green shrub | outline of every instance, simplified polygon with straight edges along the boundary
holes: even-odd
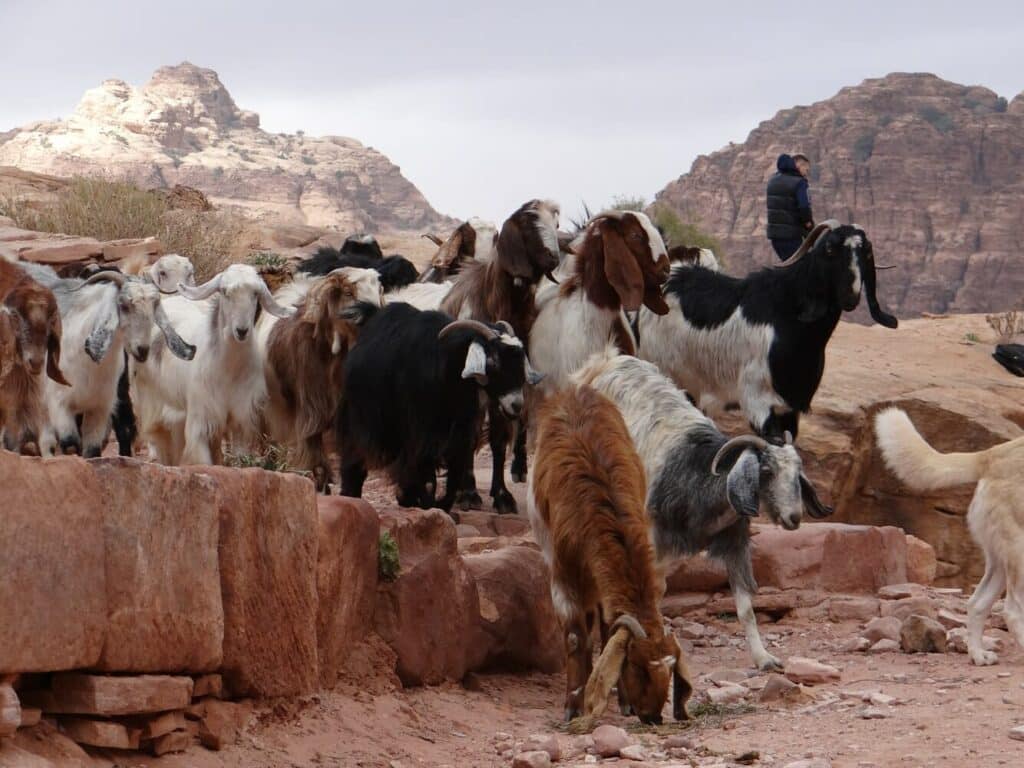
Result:
[[[873,132],[862,135],[858,138],[854,145],[854,157],[857,162],[865,162],[872,156],[875,139],[875,135]]]
[[[395,581],[401,570],[398,546],[390,532],[382,531],[379,537],[378,562],[378,573],[380,578],[385,581]]]
[[[998,113],[1006,113],[1008,106],[1008,100],[1004,97],[1001,96],[997,98],[995,106],[995,111]]]
[[[247,259],[247,263],[256,268],[280,269],[288,266],[288,260],[279,254],[271,251],[260,251],[250,255]]]
[[[651,207],[651,217],[656,226],[661,230],[669,247],[684,245],[692,247],[708,248],[714,252],[720,263],[724,263],[721,251],[721,243],[712,235],[703,230],[699,222],[694,220],[683,221],[677,213],[666,205],[657,203]]]
[[[918,114],[923,119],[929,123],[935,128],[942,133],[947,133],[953,129],[953,121],[951,117],[934,106],[927,106],[920,109]]]

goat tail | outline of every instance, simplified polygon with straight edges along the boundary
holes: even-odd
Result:
[[[889,408],[877,414],[875,424],[878,443],[886,465],[904,484],[917,491],[928,491],[942,489],[957,485],[977,482],[982,473],[982,457],[984,453],[941,453],[932,448],[919,433],[905,412],[897,408]]]

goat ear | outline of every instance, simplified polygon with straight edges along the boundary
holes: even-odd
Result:
[[[531,277],[533,272],[526,241],[518,223],[512,217],[504,222],[498,239],[497,254],[498,261],[503,270],[514,277]]]
[[[487,356],[483,345],[474,340],[469,346],[467,353],[465,364],[462,374],[462,379],[475,379],[478,384],[485,386],[488,381],[486,373],[486,368]]]
[[[807,477],[801,472],[799,478],[802,498],[809,515],[814,518],[819,519],[831,516],[834,512],[833,507],[823,504],[820,500],[813,485]]]
[[[330,283],[327,282],[328,278],[324,278],[312,286],[306,295],[305,304],[301,317],[302,322],[308,323],[314,325],[314,339],[316,336],[316,327],[323,312],[324,304],[329,301]]]
[[[71,386],[60,369],[60,352],[62,333],[62,323],[58,312],[55,308],[51,316],[47,342],[48,353],[46,370],[50,379],[64,386]]]
[[[727,497],[731,507],[741,517],[756,517],[759,513],[759,487],[760,463],[756,452],[751,449],[747,448],[741,454],[729,472],[726,482]]]
[[[111,308],[101,315],[86,340],[84,347],[86,352],[95,363],[99,363],[106,354],[110,347],[119,324],[119,316],[116,308]]]
[[[644,283],[642,271],[635,258],[623,239],[622,235],[607,222],[602,222],[601,226],[601,239],[604,256],[604,270],[607,279],[618,295],[624,309],[628,311],[638,310],[644,298]]]
[[[682,721],[690,719],[685,704],[692,694],[693,690],[690,674],[681,649],[677,644],[676,662],[673,672],[673,716],[676,721]]]
[[[628,643],[632,636],[628,627],[620,627],[607,642],[587,682],[584,694],[584,715],[599,717],[606,708],[609,694],[620,678]]]
[[[660,286],[647,286],[645,290],[643,302],[651,311],[658,315],[665,315],[669,313],[670,309],[664,297],[662,290]]]

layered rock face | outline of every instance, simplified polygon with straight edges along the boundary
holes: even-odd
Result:
[[[896,264],[898,268],[879,274],[879,298],[902,317],[928,312],[986,312],[1019,308],[1024,287],[1024,271],[1017,268],[1022,241],[1020,224],[1024,216],[1024,93],[1008,103],[987,88],[950,83],[930,74],[893,74],[844,89],[829,100],[783,110],[753,130],[746,141],[696,159],[690,171],[659,192],[656,199],[720,238],[728,270],[738,275],[776,260],[765,237],[765,186],[779,153],[801,151],[812,159],[811,192],[816,220],[832,217],[863,226],[874,243],[878,263]]]
[[[37,122],[0,135],[0,164],[59,176],[108,175],[128,179],[144,187],[172,187],[179,184],[203,190],[216,203],[240,206],[268,220],[347,230],[418,229],[444,221],[419,192],[384,155],[348,137],[307,138],[303,135],[271,134],[260,129],[258,114],[239,108],[214,71],[187,63],[159,68],[147,84],[138,89],[113,78],[86,92],[73,114],[65,120]]]

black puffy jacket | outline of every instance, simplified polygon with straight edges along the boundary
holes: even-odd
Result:
[[[813,221],[809,198],[807,181],[798,171],[792,157],[787,154],[781,154],[777,161],[777,171],[769,180],[767,186],[767,238],[772,239],[801,239],[807,232],[806,223]]]

